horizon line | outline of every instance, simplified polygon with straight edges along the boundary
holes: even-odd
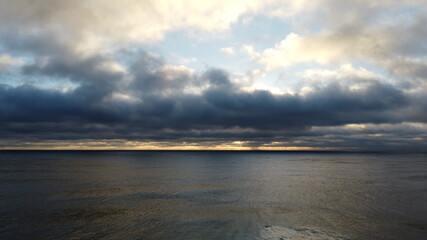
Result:
[[[8,152],[6,151],[15,152],[29,152],[33,151],[44,152],[52,151],[63,152],[277,152],[300,153],[427,153],[427,150],[283,150],[261,149],[256,149],[250,150],[246,149],[242,150],[236,149],[0,149],[0,152]]]

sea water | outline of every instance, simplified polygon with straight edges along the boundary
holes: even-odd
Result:
[[[0,240],[15,239],[228,239],[403,239],[427,239],[427,153],[350,153],[230,152],[122,151],[1,151],[0,156]]]

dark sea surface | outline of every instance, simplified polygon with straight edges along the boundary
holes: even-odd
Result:
[[[0,240],[27,239],[31,240],[44,239],[376,239],[427,239],[427,154],[417,153],[312,153],[268,152],[176,152],[130,151],[4,151],[0,153]]]

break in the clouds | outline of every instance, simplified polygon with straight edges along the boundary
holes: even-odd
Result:
[[[418,0],[398,1],[344,1],[334,0],[296,1],[280,0],[258,1],[118,1],[18,0],[14,1],[0,0],[0,148],[107,149],[327,149],[348,150],[427,150],[427,3]]]

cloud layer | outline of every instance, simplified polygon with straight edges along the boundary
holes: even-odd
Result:
[[[25,1],[14,1],[0,1],[0,49],[5,53],[0,55],[0,116],[0,148],[64,148],[84,146],[99,148],[166,148],[171,147],[218,148],[385,150],[425,150],[427,123],[426,19],[422,14],[426,8],[424,1],[367,1],[344,4],[340,1],[263,1],[207,1],[202,5],[196,1],[111,1],[107,4],[96,1]],[[172,63],[166,57],[152,53],[141,44],[153,44],[167,37],[169,32],[180,31],[189,35],[199,32],[196,38],[226,31],[233,31],[233,26],[244,17],[260,16],[297,22],[284,39],[269,48],[259,49],[242,41],[243,57],[230,45],[218,49],[219,55],[231,57],[249,58],[255,68],[248,70],[246,75],[210,65],[198,71],[187,66]],[[300,69],[292,76],[299,80],[297,85],[279,92],[250,86],[244,78],[255,72],[270,74],[275,71],[288,71],[293,67]],[[313,19],[324,19],[311,29],[301,32],[301,27],[312,23]],[[391,14],[397,11],[399,18],[392,20]],[[17,79],[39,79],[23,82]],[[395,10],[405,6],[406,12]]]

